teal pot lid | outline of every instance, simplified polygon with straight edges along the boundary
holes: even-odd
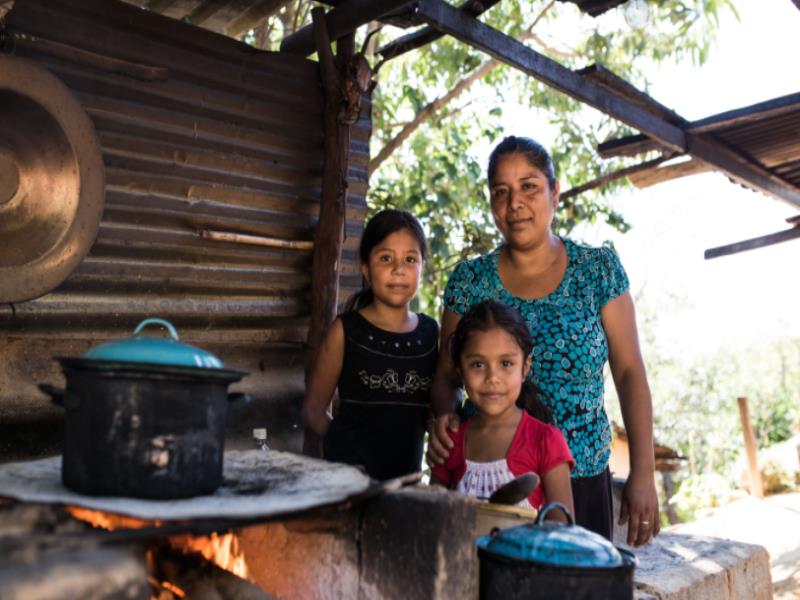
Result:
[[[104,343],[90,349],[83,354],[84,358],[107,361],[144,363],[174,366],[218,369],[223,367],[221,361],[211,353],[191,345],[180,342],[177,332],[171,323],[162,319],[151,318],[143,320],[136,328],[131,337]],[[154,324],[164,327],[169,334],[170,338],[144,336],[140,335],[143,329]]]
[[[563,505],[553,502],[544,507],[535,522],[502,530],[495,530],[489,535],[479,537],[477,543],[479,548],[491,555],[518,561],[558,567],[607,568],[621,567],[625,563],[621,554],[606,538],[575,524],[571,514]],[[544,517],[552,508],[561,508],[568,516],[569,524],[544,521]]]

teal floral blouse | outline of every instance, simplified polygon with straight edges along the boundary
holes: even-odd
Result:
[[[544,401],[551,409],[555,423],[564,434],[576,463],[571,477],[589,477],[599,474],[606,468],[610,452],[611,432],[604,406],[603,368],[608,358],[608,346],[600,315],[601,307],[629,290],[629,280],[619,260],[611,249],[585,246],[564,238],[568,261],[565,276],[556,290],[545,298],[528,300],[516,297],[506,290],[498,276],[498,263],[501,247],[481,257],[460,263],[451,275],[445,291],[444,307],[463,316],[472,305],[488,299],[497,300],[518,309],[526,321],[533,339],[531,378],[544,393]]]

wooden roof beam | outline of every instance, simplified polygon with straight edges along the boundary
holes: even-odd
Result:
[[[378,49],[376,53],[381,55],[384,61],[390,60],[408,52],[428,44],[442,37],[444,33],[430,26],[426,26],[416,31],[398,38]],[[474,17],[478,16],[492,7],[500,1],[498,0],[466,0],[459,8],[459,10]]]
[[[331,40],[337,40],[353,32],[360,26],[405,6],[412,4],[413,0],[347,0],[339,4],[333,9],[327,13],[325,17]],[[309,25],[284,38],[279,50],[305,57],[313,53],[315,49],[313,30],[313,26]]]
[[[711,116],[706,118],[688,123],[687,132],[694,134],[713,132],[724,128],[748,123],[780,115],[800,109],[800,93],[795,93],[756,104]],[[619,156],[632,156],[661,148],[659,144],[646,136],[640,135],[633,135],[606,141],[598,145],[597,149],[600,156],[604,158],[609,158]]]
[[[150,11],[162,14],[167,10],[174,4],[175,4],[176,0],[148,0],[146,7]]]
[[[224,27],[224,33],[231,37],[237,38],[246,33],[258,25],[264,20],[268,18],[286,4],[290,0],[260,0],[243,12]]]
[[[631,101],[654,115],[658,116],[670,123],[683,127],[689,123],[674,111],[640,90],[608,69],[600,65],[593,64],[575,72],[583,76],[588,77],[610,91]]]
[[[704,253],[704,259],[710,259],[742,252],[780,243],[794,239],[800,238],[800,221],[795,218],[786,219],[787,221],[796,223],[792,228],[778,232],[726,245],[708,249]]]
[[[432,26],[472,46],[601,111],[633,127],[657,141],[669,150],[680,153],[689,153],[703,160],[737,181],[800,207],[800,190],[727,147],[702,134],[690,136],[679,127],[668,122],[595,82],[568,69],[510,37],[468,16],[441,0],[418,0],[417,12],[423,20]]]
[[[702,161],[691,157],[689,160],[661,166],[647,170],[632,174],[629,177],[630,182],[639,189],[643,189],[662,182],[674,179],[698,174],[713,171],[713,167]]]
[[[421,18],[433,27],[456,38],[537,79],[544,83],[628,124],[656,139],[671,151],[685,153],[687,145],[686,136],[680,128],[653,115],[633,102],[614,93],[593,81],[564,67],[555,61],[535,51],[509,36],[465,14],[441,0],[418,0],[417,11]]]
[[[204,24],[229,3],[229,0],[205,0],[198,5],[183,19],[187,22],[196,26],[200,26]]]

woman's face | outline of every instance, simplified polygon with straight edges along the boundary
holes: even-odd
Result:
[[[558,181],[552,189],[545,174],[538,168],[530,163],[523,154],[515,153],[503,157],[498,163],[494,178],[490,183],[490,195],[491,209],[496,225],[504,237],[507,243],[516,248],[522,249],[539,245],[548,239],[555,209],[558,201],[559,188]]]

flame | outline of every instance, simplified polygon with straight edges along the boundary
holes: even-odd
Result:
[[[239,538],[233,533],[228,533],[221,535],[212,532],[209,536],[197,536],[183,535],[170,537],[169,542],[172,547],[183,552],[197,552],[209,561],[241,578],[252,582],[253,580],[250,575],[243,552],[239,545]]]
[[[96,527],[112,531],[118,529],[138,529],[148,527],[156,527],[161,525],[162,521],[149,521],[123,515],[116,514],[75,506],[67,506],[66,509],[71,515],[77,519],[88,523]]]
[[[168,536],[167,540],[171,547],[186,554],[194,552],[202,555],[205,559],[245,580],[253,582],[242,550],[239,545],[239,539],[234,533],[230,532],[222,535],[215,533],[206,536],[178,535]],[[75,506],[66,506],[67,511],[74,517],[97,527],[108,530],[125,529],[138,529],[146,527],[157,527],[162,525],[163,521],[152,521]],[[162,581],[149,577],[150,583],[154,588],[164,590],[175,597],[183,598],[186,594],[180,587],[168,581]],[[153,555],[152,550],[148,550],[147,559],[150,572],[154,572],[152,565]]]

